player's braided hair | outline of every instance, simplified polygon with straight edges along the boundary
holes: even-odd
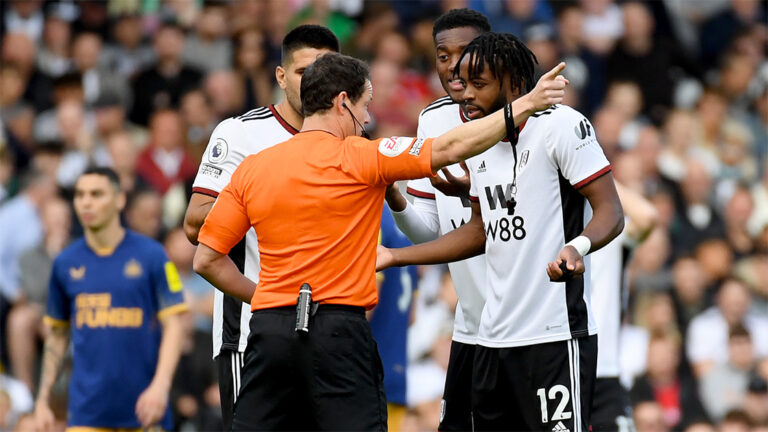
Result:
[[[465,56],[469,56],[468,73],[469,80],[483,73],[487,63],[494,78],[501,80],[509,73],[509,83],[513,89],[518,88],[521,95],[530,91],[534,86],[534,64],[538,64],[536,57],[527,46],[514,35],[507,33],[488,32],[480,35],[467,45],[458,61],[458,65],[464,60]],[[456,67],[453,75],[458,77],[460,68]]]

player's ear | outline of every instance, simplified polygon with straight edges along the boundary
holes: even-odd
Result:
[[[346,91],[343,91],[338,94],[334,100],[334,105],[338,112],[342,113],[346,110],[345,106],[349,108],[349,99]]]
[[[286,80],[286,72],[284,68],[282,66],[278,65],[275,70],[275,77],[277,82],[279,86],[282,90],[285,90],[287,85]]]
[[[121,191],[119,193],[118,191],[117,203],[117,207],[120,213],[124,210],[127,202],[127,197],[125,192]]]

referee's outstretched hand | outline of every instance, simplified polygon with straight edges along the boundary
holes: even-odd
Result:
[[[565,93],[565,87],[570,83],[567,79],[560,75],[566,66],[565,62],[561,62],[556,66],[540,78],[535,87],[527,96],[532,104],[534,112],[544,110],[555,104],[562,103]]]
[[[393,266],[394,262],[394,258],[391,250],[388,248],[378,244],[377,250],[376,271],[381,271]]]
[[[546,270],[550,280],[554,282],[564,282],[573,278],[581,277],[585,270],[583,258],[573,246],[567,245],[560,251],[556,260],[548,263]],[[564,272],[560,265],[564,262],[566,263],[565,268],[568,272]]]

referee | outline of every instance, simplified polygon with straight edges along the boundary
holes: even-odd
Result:
[[[233,430],[386,430],[386,402],[383,389],[381,362],[364,313],[378,303],[375,276],[376,247],[385,190],[393,181],[428,176],[443,167],[482,152],[501,140],[512,123],[519,125],[532,113],[561,101],[567,81],[557,76],[564,64],[544,76],[532,92],[486,118],[466,124],[433,139],[394,137],[374,140],[358,137],[370,117],[366,109],[374,96],[366,64],[356,59],[331,52],[319,58],[304,71],[300,92],[305,119],[301,131],[288,141],[246,158],[232,176],[231,182],[223,189],[201,230],[193,268],[220,290],[251,303],[252,316],[239,397],[235,407]],[[239,272],[227,254],[251,226],[259,238],[261,269],[257,286]],[[299,325],[299,289],[305,284],[311,286],[312,305],[308,327]]]

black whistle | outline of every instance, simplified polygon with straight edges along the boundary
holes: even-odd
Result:
[[[570,281],[574,279],[574,271],[568,269],[566,265],[567,264],[565,260],[564,260],[560,263],[559,267],[563,274],[559,279],[555,280],[555,282],[566,282]]]

